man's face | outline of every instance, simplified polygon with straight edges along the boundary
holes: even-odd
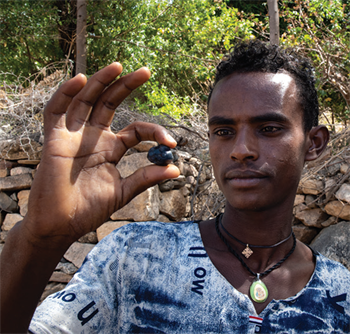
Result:
[[[290,75],[283,73],[274,74],[270,73],[244,73],[233,74],[223,79],[215,86],[209,105],[209,141],[211,158],[217,183],[227,199],[227,204],[238,210],[259,211],[277,207],[286,204],[288,208],[293,203],[297,187],[303,167],[306,153],[310,144],[308,137],[303,128],[303,112],[298,100],[297,88],[294,80]]]

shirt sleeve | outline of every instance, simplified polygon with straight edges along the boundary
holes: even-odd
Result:
[[[117,232],[109,235],[93,248],[86,258],[81,268],[74,276],[65,289],[49,296],[44,301],[37,309],[34,315],[29,330],[34,333],[98,333],[112,333],[116,327],[118,303],[118,287],[119,257],[125,243],[123,234]]]

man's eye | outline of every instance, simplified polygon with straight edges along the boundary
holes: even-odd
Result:
[[[214,133],[219,136],[225,136],[233,134],[231,133],[233,132],[225,129],[221,129],[219,130],[218,130]]]
[[[262,131],[262,132],[271,133],[279,131],[280,129],[279,127],[271,126],[267,126],[263,128]]]

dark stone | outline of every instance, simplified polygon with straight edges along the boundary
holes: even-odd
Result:
[[[332,225],[322,230],[316,238],[312,242],[310,245],[313,249],[319,252],[325,256],[333,260],[337,261],[341,263],[350,270],[350,221],[344,221],[334,225]]]

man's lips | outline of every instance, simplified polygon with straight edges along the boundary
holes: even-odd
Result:
[[[260,178],[266,178],[267,176],[267,174],[261,172],[250,170],[231,170],[226,173],[225,174],[225,178],[228,179],[241,179]]]
[[[258,186],[264,179],[268,177],[268,175],[264,173],[251,170],[229,170],[225,175],[225,179],[233,186],[237,188],[248,188]]]

